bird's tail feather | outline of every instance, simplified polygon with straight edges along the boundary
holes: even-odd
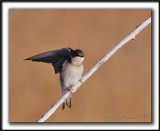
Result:
[[[71,96],[69,96],[64,102],[62,106],[63,111],[65,108],[65,106],[69,106],[67,107],[71,108]]]

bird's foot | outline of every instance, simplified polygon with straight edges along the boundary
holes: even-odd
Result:
[[[73,94],[75,94],[73,90],[74,89],[68,88],[69,91]]]
[[[79,80],[82,84],[83,83],[81,79]]]

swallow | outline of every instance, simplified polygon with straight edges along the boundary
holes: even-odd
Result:
[[[28,58],[24,60],[29,60],[37,62],[41,62],[48,63],[52,64],[55,72],[55,74],[60,74],[60,83],[62,90],[62,95],[66,93],[68,90],[71,91],[70,88],[76,84],[80,79],[82,75],[84,68],[83,64],[84,58],[84,53],[80,50],[78,49],[74,50],[70,48],[61,48],[63,49],[59,49],[42,53]],[[70,108],[71,108],[71,93],[69,97],[63,102],[62,108],[64,111],[66,105],[67,106]]]

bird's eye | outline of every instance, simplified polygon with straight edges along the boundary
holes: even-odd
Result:
[[[72,57],[75,57],[76,56],[74,52],[72,53]]]

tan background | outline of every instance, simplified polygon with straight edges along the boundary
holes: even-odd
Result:
[[[84,68],[84,74],[101,58],[136,27],[150,16],[151,16],[151,9],[10,9],[9,12],[9,122],[34,122],[42,116],[51,106],[55,101],[61,97],[61,90],[59,80],[59,75],[55,75],[52,65],[37,62],[23,61],[26,58],[40,53],[65,47],[70,47],[74,49],[80,49],[84,51],[85,55]],[[72,97],[72,109],[67,108],[63,111],[61,106],[46,122],[151,122],[151,23],[141,33],[137,35],[135,40],[132,40],[115,54],[86,81],[77,91]]]

